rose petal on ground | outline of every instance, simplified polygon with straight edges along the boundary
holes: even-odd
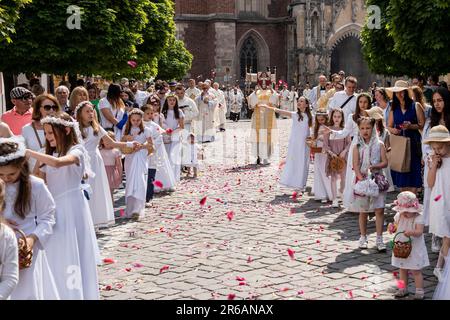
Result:
[[[203,206],[205,205],[207,198],[207,196],[203,197],[200,201],[200,205]]]
[[[127,272],[129,272],[133,269],[129,268],[125,268],[126,273]]]
[[[163,183],[161,181],[157,180],[156,179],[153,183],[153,185],[157,187],[162,189],[163,187]]]
[[[178,220],[182,218],[183,216],[183,214],[180,214],[176,216],[175,219],[176,220]]]
[[[305,293],[303,292],[305,291],[301,290],[296,293],[299,295],[301,295]]]
[[[298,195],[298,193],[294,191],[291,198],[294,200],[296,200]]]
[[[234,212],[232,211],[230,211],[226,213],[226,215],[229,221],[231,221],[234,217]]]
[[[402,280],[397,280],[396,283],[398,289],[405,289],[406,287],[405,282]]]
[[[253,260],[251,256],[249,256],[247,260],[247,263],[251,263]]]
[[[228,294],[228,300],[234,300],[236,296],[235,294]]]
[[[295,252],[295,251],[289,248],[287,250],[288,254],[293,261],[295,258],[294,256]]]
[[[166,265],[161,268],[159,273],[161,274],[163,272],[169,269],[169,267],[170,266]]]
[[[236,278],[237,281],[245,281],[245,278],[238,276]]]
[[[350,299],[353,299],[354,298],[352,290],[348,291],[348,292]]]
[[[247,285],[246,282],[239,282],[239,286],[243,286]]]
[[[136,268],[140,268],[144,266],[145,265],[143,265],[140,263],[133,263],[132,266]]]
[[[113,288],[112,287],[111,285],[106,285],[108,286],[105,286],[103,290],[108,291],[109,291]]]
[[[120,283],[118,284],[116,284],[116,288],[119,289],[123,288],[124,285]]]
[[[103,261],[104,264],[111,264],[115,263],[115,260],[111,258],[104,258]]]

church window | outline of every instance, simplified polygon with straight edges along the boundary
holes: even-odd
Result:
[[[257,48],[254,40],[252,37],[248,37],[244,42],[240,54],[240,64],[241,68],[240,72],[241,78],[245,78],[246,70],[250,70],[250,72],[255,73],[257,72],[258,68]]]

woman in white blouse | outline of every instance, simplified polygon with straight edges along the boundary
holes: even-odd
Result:
[[[40,151],[44,152],[45,144],[45,136],[43,127],[40,122],[41,119],[47,116],[55,115],[57,113],[61,111],[61,109],[58,100],[53,95],[49,94],[41,94],[34,100],[33,105],[32,122],[22,128],[22,135],[25,140],[26,147],[34,151],[40,152]],[[35,159],[29,157],[29,161],[30,169],[33,171],[36,161]]]

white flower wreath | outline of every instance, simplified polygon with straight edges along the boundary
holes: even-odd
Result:
[[[25,157],[26,151],[25,140],[21,137],[12,137],[10,138],[0,138],[0,144],[7,143],[9,142],[16,143],[18,146],[17,150],[14,152],[4,156],[0,156],[0,164],[9,162],[10,161],[20,158]]]

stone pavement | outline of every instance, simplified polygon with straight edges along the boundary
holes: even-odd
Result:
[[[114,263],[98,267],[102,299],[226,299],[231,295],[237,299],[393,299],[386,289],[395,284],[390,252],[379,254],[375,248],[375,221],[369,221],[369,249],[361,251],[357,247],[359,235],[357,216],[314,201],[309,194],[311,189],[296,200],[292,199],[292,191],[278,186],[281,158],[275,155],[271,165],[258,167],[251,164],[254,160],[248,154],[249,148],[246,139],[251,124],[247,121],[229,123],[226,133],[218,133],[218,141],[204,145],[206,158],[199,177],[183,179],[175,192],[156,195],[152,208],[146,209],[146,217],[139,222],[125,221],[119,217],[124,204],[123,189],[116,193],[117,225],[100,231],[99,241],[103,257],[113,259]],[[290,120],[277,120],[280,131],[279,155],[285,156],[290,129]],[[431,266],[424,270],[426,298],[431,298],[436,285]],[[436,255],[428,251],[432,267],[436,262]],[[392,211],[386,210],[387,222],[394,220]],[[308,186],[312,186],[313,168],[311,164]],[[392,203],[396,194],[390,194],[387,203]],[[200,206],[200,199],[207,197],[204,206]],[[430,248],[430,238],[427,234],[427,247]],[[393,237],[386,233],[385,242]],[[287,249],[294,251],[291,259]]]

